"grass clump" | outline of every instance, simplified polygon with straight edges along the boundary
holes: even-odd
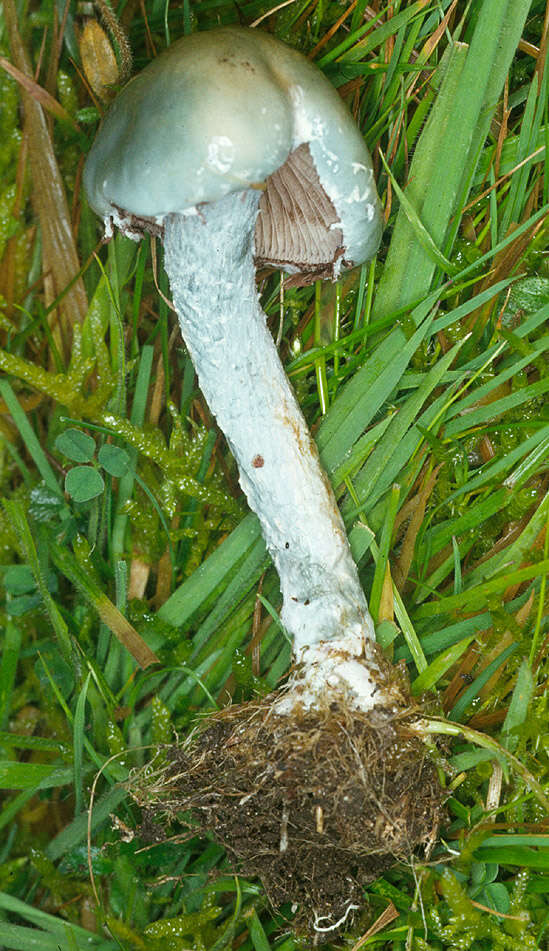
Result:
[[[548,372],[549,269],[547,262],[547,6],[543,1],[295,3],[276,11],[256,0],[238,9],[224,0],[171,7],[147,0],[118,10],[138,68],[181,34],[222,24],[256,22],[312,56],[348,102],[372,150],[388,223],[378,260],[332,285],[286,289],[277,275],[261,275],[262,302],[339,499],[385,655],[407,667],[415,697],[431,690],[452,740],[437,768],[448,814],[430,856],[379,869],[356,885],[359,905],[332,946],[427,951],[543,948],[548,936],[547,762]],[[126,792],[129,772],[150,763],[150,747],[187,739],[198,715],[223,708],[209,729],[226,731],[241,702],[252,698],[258,711],[289,668],[290,649],[277,621],[279,590],[255,521],[238,495],[234,466],[197,389],[193,371],[164,298],[168,287],[148,238],[139,247],[117,235],[106,248],[80,189],[81,164],[108,94],[103,75],[96,89],[80,55],[81,13],[70,3],[61,16],[53,2],[17,8],[7,0],[0,15],[0,168],[0,492],[1,661],[0,672],[0,944],[9,949],[245,949],[299,949],[290,888],[279,913],[258,883],[211,837],[184,823],[160,842],[145,837],[141,810]],[[276,837],[272,815],[251,838],[252,849]],[[121,76],[121,46],[108,32],[97,43],[110,43]],[[305,757],[299,768],[314,775],[314,743]],[[208,756],[208,727],[197,739]],[[343,834],[358,833],[350,818]]]

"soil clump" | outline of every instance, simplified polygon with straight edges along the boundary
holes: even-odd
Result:
[[[352,912],[363,905],[363,887],[398,861],[406,860],[420,848],[427,852],[435,840],[441,816],[443,797],[435,766],[418,728],[419,711],[378,708],[363,713],[350,706],[345,696],[331,693],[319,709],[297,710],[295,716],[281,715],[276,709],[277,694],[255,702],[229,707],[205,719],[183,745],[163,749],[163,767],[131,783],[134,797],[158,818],[172,820],[189,811],[202,830],[212,833],[243,873],[260,877],[272,904],[277,908],[288,903],[295,914],[294,926],[298,932],[329,938],[350,923]]]

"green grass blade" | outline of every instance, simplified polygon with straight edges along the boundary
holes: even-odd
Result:
[[[69,665],[73,665],[73,648],[67,626],[57,606],[49,592],[27,518],[22,503],[15,500],[4,500],[4,507],[17,534],[27,563],[31,569],[38,589],[58,640],[62,652]]]
[[[251,913],[247,919],[251,939],[255,951],[273,951],[268,940],[267,936],[255,909],[252,909]]]
[[[389,178],[400,205],[406,216],[417,241],[434,264],[440,268],[441,272],[453,277],[457,272],[457,268],[444,255],[439,249],[408,196],[400,187],[395,177],[392,173],[387,163],[384,155],[380,152],[382,163]]]
[[[157,657],[134,627],[105,594],[90,573],[86,571],[69,550],[53,543],[50,548],[52,559],[56,566],[85,597],[103,621],[134,658],[143,669],[158,662]]]
[[[502,730],[502,744],[512,752],[516,750],[519,738],[515,731],[524,724],[527,718],[530,704],[534,693],[535,685],[531,669],[528,663],[525,659],[519,669],[516,682]]]
[[[481,4],[470,48],[455,43],[451,50],[440,91],[414,154],[406,194],[437,247],[448,255],[448,244],[455,229],[456,214],[465,202],[492,116],[523,29],[531,0],[486,0]],[[385,269],[374,305],[374,320],[389,314],[426,295],[437,270],[432,258],[416,241],[405,212],[402,208],[398,214]]]
[[[467,709],[472,702],[492,676],[516,650],[518,645],[514,643],[503,651],[492,661],[463,693],[455,704],[448,715],[448,719],[458,721],[462,719]]]
[[[34,789],[39,785],[43,789],[66,785],[72,782],[74,772],[69,768],[40,763],[22,763],[4,760],[0,762],[0,789]]]
[[[343,58],[345,62],[353,62],[365,58],[370,51],[382,44],[413,18],[424,10],[427,0],[416,0],[416,2],[392,17],[372,31],[372,22],[368,21],[360,27],[353,31],[339,44],[317,62],[318,67],[323,68],[338,58]],[[370,33],[362,42],[361,38],[364,33]]]
[[[12,621],[8,620],[4,633],[3,646],[0,664],[0,730],[6,726],[9,716],[11,698],[20,654],[22,639],[22,629]],[[3,743],[0,739],[0,748]]]
[[[0,910],[11,914],[15,914],[39,928],[44,930],[39,931],[17,926],[11,926],[18,929],[14,934],[26,935],[28,941],[27,945],[18,944],[14,947],[39,951],[43,948],[48,950],[56,951],[60,948],[64,951],[69,947],[66,942],[69,934],[76,940],[78,949],[89,947],[97,951],[114,951],[115,945],[111,942],[106,940],[99,935],[47,913],[5,892],[0,892]],[[3,929],[9,927],[6,922],[0,922],[0,942],[3,934],[8,934]],[[50,938],[59,943],[55,944],[43,943]],[[5,946],[11,948],[11,944]]]
[[[85,721],[85,712],[87,693],[91,676],[91,671],[86,678],[79,694],[74,715],[73,728],[73,760],[74,780],[75,802],[75,815],[78,815],[82,810],[84,801],[83,790],[83,756]]]
[[[128,470],[119,481],[117,501],[117,514],[114,521],[111,544],[114,553],[121,554],[124,549],[124,539],[128,518],[127,514],[122,511],[125,504],[131,498],[135,476],[138,454],[135,448],[129,447],[128,452],[131,461]],[[150,345],[142,348],[130,420],[135,427],[142,427],[144,421],[154,350]]]
[[[0,393],[19,431],[21,437],[38,470],[48,489],[56,495],[61,497],[62,493],[56,476],[51,467],[40,443],[8,381],[0,379]]]
[[[335,401],[318,432],[317,442],[323,463],[329,472],[339,464],[358,437],[362,434],[381,406],[398,384],[413,355],[428,331],[432,320],[429,314],[431,300],[422,309],[424,319],[412,336],[400,348],[395,348],[393,336],[389,335],[375,350],[364,365],[353,377]]]
[[[407,198],[437,247],[442,248],[447,228],[456,203],[456,194],[461,176],[461,166],[456,168],[456,160],[464,161],[464,155],[454,156],[452,161],[453,179],[449,178],[437,195],[438,204],[430,216],[425,207],[430,196],[435,169],[441,160],[441,151],[448,136],[452,134],[454,110],[468,51],[466,46],[457,42],[446,54],[447,58],[441,67],[444,71],[441,86],[424,129],[418,141],[410,169],[409,183],[406,189]],[[373,309],[373,320],[379,319],[399,310],[425,295],[436,269],[432,256],[414,238],[414,230],[403,207],[398,213],[384,271],[378,287]]]
[[[385,489],[388,473],[388,468],[393,456],[397,456],[397,463],[390,471],[402,471],[409,460],[412,451],[416,451],[423,438],[418,429],[412,447],[404,446],[404,440],[410,427],[413,427],[422,407],[442,380],[447,370],[455,359],[463,343],[461,340],[424,376],[419,387],[399,407],[397,412],[358,476],[355,485],[359,498],[369,497],[371,502],[378,499]]]
[[[0,731],[0,746],[19,749],[30,750],[35,750],[43,752],[55,752],[59,754],[63,753],[65,749],[65,744],[54,740],[38,736],[29,736]]]
[[[453,645],[446,650],[441,652],[415,679],[412,684],[412,692],[415,696],[425,691],[434,688],[438,682],[444,675],[459,659],[469,645],[474,639],[473,635]]]
[[[443,597],[436,601],[422,606],[414,613],[417,618],[433,617],[456,610],[476,610],[479,606],[483,606],[490,595],[504,591],[508,587],[528,581],[542,576],[544,572],[549,571],[549,560],[542,560],[535,565],[512,571],[502,576],[474,587],[468,588],[460,594]]]
[[[189,579],[180,586],[160,608],[158,614],[160,619],[175,627],[185,627],[206,602],[210,601],[221,585],[225,585],[237,569],[245,556],[261,537],[260,527],[256,517],[250,514],[244,518],[238,526],[216,551],[197,569]]]

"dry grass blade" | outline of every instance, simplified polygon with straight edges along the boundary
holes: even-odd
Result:
[[[150,666],[159,663],[159,659],[135,628],[112,602],[99,588],[95,581],[85,571],[71,555],[60,547],[56,546],[52,551],[52,556],[57,566],[65,575],[82,593],[97,612],[104,623],[135,659],[141,668],[145,669]]]
[[[363,936],[353,946],[351,951],[360,951],[368,940],[386,927],[399,917],[399,913],[394,905],[391,901],[387,908],[381,914]]]
[[[407,580],[412,563],[418,534],[424,519],[427,502],[434,488],[441,466],[437,465],[432,472],[427,473],[420,485],[418,491],[403,507],[399,513],[395,526],[396,528],[408,519],[409,521],[405,531],[399,555],[394,564],[393,572],[394,582],[401,593]]]
[[[61,352],[68,356],[72,334],[71,329],[74,323],[82,323],[87,313],[87,298],[83,283],[79,275],[80,265],[71,227],[71,220],[63,182],[55,155],[52,141],[42,107],[29,92],[23,92],[24,112],[24,129],[29,142],[29,158],[33,183],[32,200],[40,226],[42,238],[42,265],[44,277],[46,304],[50,305],[62,296],[57,307],[49,316],[54,336]],[[32,81],[32,69],[18,29],[16,8],[12,0],[4,0],[4,14],[8,28],[12,55],[18,70]]]
[[[357,5],[358,0],[354,0],[349,6],[330,28],[322,38],[308,54],[308,58],[313,60],[317,54],[335,34],[342,24],[353,11]]]
[[[29,76],[16,67],[4,57],[0,57],[0,67],[2,68],[19,83],[22,88],[38,103],[58,118],[73,125],[76,130],[78,128],[77,124],[60,103],[45,89],[36,82]]]

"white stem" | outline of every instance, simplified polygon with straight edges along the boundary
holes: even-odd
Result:
[[[202,391],[238,462],[241,484],[250,505],[259,518],[269,552],[278,570],[283,598],[282,621],[294,639],[294,652],[301,659],[324,650],[320,642],[337,640],[337,650],[356,656],[363,655],[365,643],[373,639],[373,626],[331,486],[320,465],[317,450],[282,367],[257,296],[252,247],[259,193],[249,190],[197,208],[194,215],[171,215],[165,219],[165,264],[182,333],[197,372]]]

